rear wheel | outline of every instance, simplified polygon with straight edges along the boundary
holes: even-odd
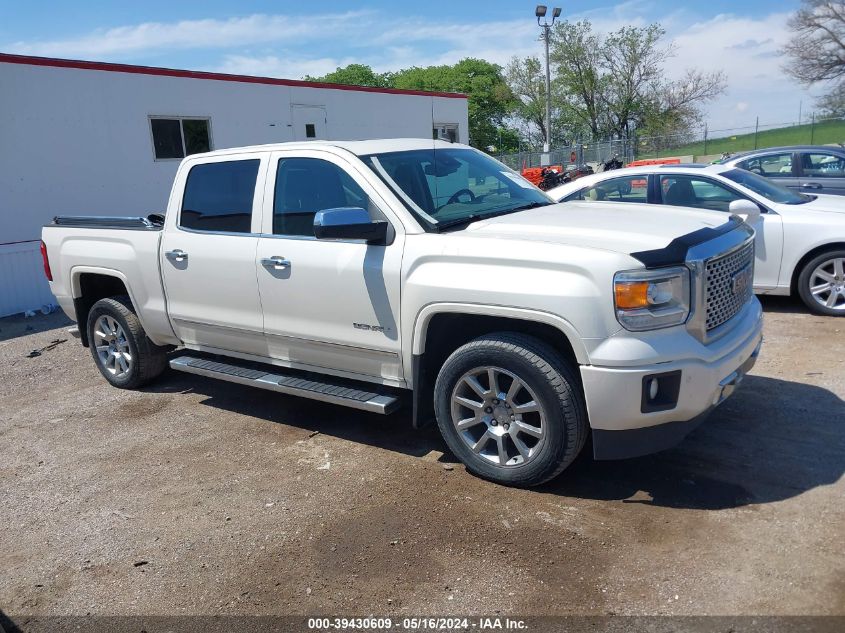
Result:
[[[845,250],[832,250],[821,254],[808,262],[801,271],[798,281],[798,289],[800,297],[811,311],[820,314],[832,316],[845,316]]]
[[[133,389],[142,386],[160,375],[167,368],[166,348],[155,345],[147,336],[133,308],[129,297],[119,296],[103,299],[95,303],[89,311],[87,325],[89,347],[98,369],[110,384],[118,388]]]
[[[509,333],[499,333],[478,338],[457,349],[444,363],[435,384],[435,403],[438,426],[450,449],[474,474],[508,485],[525,486],[538,485],[555,477],[575,459],[586,441],[588,428],[584,399],[573,369],[554,349],[532,337]]]

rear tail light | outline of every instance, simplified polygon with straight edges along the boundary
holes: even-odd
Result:
[[[48,281],[53,281],[53,279],[45,243],[41,240],[40,249],[41,253],[43,262],[44,271]]]

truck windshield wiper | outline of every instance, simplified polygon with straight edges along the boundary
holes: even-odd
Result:
[[[520,211],[531,209],[552,204],[545,202],[532,202],[524,205],[503,210],[486,213],[474,213],[464,217],[439,223],[435,226],[438,232],[442,232],[447,229],[462,228],[472,223],[477,221],[505,215]]]
[[[527,210],[545,206],[548,206],[554,203],[548,202],[532,202],[530,203],[516,207],[510,210],[511,212]]]

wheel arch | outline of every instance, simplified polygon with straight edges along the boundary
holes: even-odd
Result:
[[[807,263],[819,255],[828,251],[839,250],[845,250],[845,242],[841,241],[835,241],[816,246],[803,255],[797,262],[792,271],[790,281],[790,295],[797,295],[798,289],[798,281],[802,271]]]
[[[126,277],[122,272],[110,268],[87,267],[76,267],[71,270],[71,287],[76,320],[79,327],[81,343],[87,348],[89,344],[87,329],[88,314],[92,306],[101,299],[113,296],[128,295],[133,308],[137,305]],[[138,320],[143,322],[137,309],[135,309]]]
[[[431,304],[420,311],[414,325],[411,349],[411,382],[413,389],[413,424],[416,429],[433,419],[433,389],[438,369],[449,355],[460,346],[479,336],[493,332],[510,331],[531,335],[550,345],[564,357],[577,365],[589,363],[587,351],[574,327],[563,318],[546,312],[491,305],[449,303],[451,304]]]

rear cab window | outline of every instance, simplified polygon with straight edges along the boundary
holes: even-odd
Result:
[[[193,165],[187,177],[179,219],[179,227],[194,231],[241,233],[247,234],[251,232],[252,212],[260,160],[252,159],[215,162]]]

